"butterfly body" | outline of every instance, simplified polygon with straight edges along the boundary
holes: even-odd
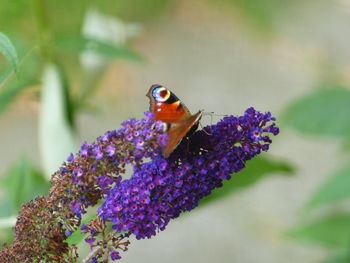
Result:
[[[181,141],[185,137],[189,135],[195,131],[198,127],[199,121],[204,111],[199,111],[195,114],[192,115],[185,105],[169,90],[164,87],[160,85],[152,85],[147,94],[150,100],[150,111],[155,114],[155,120],[162,121],[167,124],[167,130],[168,140],[167,145],[163,148],[162,153],[164,157],[168,157],[171,153]]]

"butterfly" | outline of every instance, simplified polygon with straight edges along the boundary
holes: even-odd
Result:
[[[199,121],[202,117],[203,111],[199,110],[197,113],[192,115],[186,106],[178,99],[176,95],[169,90],[163,86],[155,84],[151,86],[146,96],[150,98],[150,106],[149,111],[155,114],[155,120],[164,122],[166,125],[166,129],[168,137],[167,143],[162,150],[162,154],[166,159],[171,154],[184,137],[191,135],[198,127]]]

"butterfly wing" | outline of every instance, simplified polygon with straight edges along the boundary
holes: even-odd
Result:
[[[168,131],[167,129],[168,140],[167,144],[163,149],[163,156],[167,158],[170,154],[195,124],[197,124],[202,115],[203,111],[200,111],[194,115],[192,115],[185,105],[169,90],[164,87],[160,85],[152,85],[150,89],[146,95],[150,98],[150,111],[155,114],[155,120],[159,120],[164,122],[168,124]]]
[[[202,111],[199,111],[198,113],[187,118],[182,122],[171,123],[169,128],[168,129],[167,133],[168,137],[167,145],[162,149],[162,152],[163,156],[167,158],[177,146],[186,135],[191,129],[193,126],[197,124],[202,115]]]
[[[185,105],[178,99],[174,93],[164,87],[160,85],[152,85],[150,89],[146,95],[150,98],[150,106],[149,110],[155,114],[155,119],[168,123],[182,122],[185,119],[191,116],[191,114]]]

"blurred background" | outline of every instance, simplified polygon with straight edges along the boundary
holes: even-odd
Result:
[[[270,111],[277,117],[281,132],[274,140],[269,152],[248,163],[248,167],[218,190],[189,215],[185,214],[170,223],[166,230],[152,239],[132,242],[129,252],[123,254],[123,262],[242,262],[247,263],[350,262],[350,215],[349,211],[350,181],[349,151],[350,145],[350,0],[287,1],[267,0],[118,0],[81,1],[17,0],[1,0],[0,12],[0,242],[11,242],[13,235],[11,230],[21,204],[40,194],[47,194],[50,176],[83,141],[92,141],[107,130],[119,128],[122,121],[131,117],[141,118],[148,107],[148,100],[145,95],[151,85],[157,83],[168,87],[194,112],[200,109],[218,114],[241,115],[247,107],[253,106],[260,111]],[[203,117],[203,125],[211,123],[210,117]],[[81,254],[87,253],[82,245]]]

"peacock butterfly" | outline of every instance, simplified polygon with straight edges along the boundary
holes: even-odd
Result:
[[[163,86],[155,84],[151,86],[146,96],[150,98],[150,108],[149,110],[155,114],[155,120],[159,120],[166,123],[167,134],[168,136],[168,141],[165,147],[163,148],[162,153],[165,158],[169,157],[169,156],[181,141],[184,137],[188,136],[195,131],[198,127],[200,118],[202,117],[203,111],[199,110],[196,114],[192,115],[185,105],[177,98],[175,94]]]

